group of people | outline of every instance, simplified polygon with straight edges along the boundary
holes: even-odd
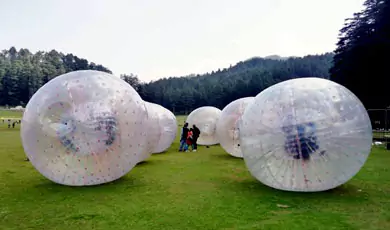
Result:
[[[192,128],[188,128],[188,123],[185,123],[182,129],[180,143],[179,151],[182,152],[189,152],[189,147],[191,147],[193,152],[196,152],[197,150],[197,141],[200,135],[200,131],[198,127],[195,125],[194,124]]]
[[[11,128],[11,124],[12,124],[12,128],[16,128],[15,127],[16,124],[20,124],[21,122],[21,120],[13,120],[9,119],[7,120],[8,122],[8,128]],[[2,122],[5,123],[5,120],[3,119],[2,118]]]

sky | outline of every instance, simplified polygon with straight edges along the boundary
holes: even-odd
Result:
[[[344,20],[362,9],[363,0],[153,0],[11,0],[0,0],[0,50],[14,46],[18,49],[27,47],[31,52],[56,50],[65,53],[71,53],[92,62],[106,66],[116,75],[132,73],[138,75],[140,80],[146,82],[164,77],[177,76],[210,72],[219,68],[225,68],[252,57],[264,57],[269,55],[292,56],[301,56],[334,51],[339,31],[343,26]]]

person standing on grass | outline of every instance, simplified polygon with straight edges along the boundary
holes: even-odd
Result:
[[[187,146],[191,146],[192,148],[193,151],[193,144],[192,146],[193,142],[193,132],[191,127],[190,130],[188,132],[186,142]],[[188,149],[187,148],[186,152],[190,151]]]
[[[188,123],[185,123],[182,129],[181,134],[180,144],[179,151],[180,152],[188,150],[188,147],[186,142],[189,129],[188,128]]]
[[[196,152],[197,150],[197,141],[200,135],[200,131],[198,127],[194,124],[192,129],[193,131],[193,144],[192,142],[193,148],[193,152]]]

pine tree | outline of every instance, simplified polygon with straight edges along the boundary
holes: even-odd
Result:
[[[388,65],[387,56],[390,50],[390,0],[368,0],[364,3],[365,9],[358,13],[354,14],[353,18],[347,19],[345,25],[340,31],[340,35],[333,62],[334,64],[330,71],[332,80],[343,85],[352,91],[363,103],[367,109],[372,108],[384,108],[390,105],[390,99],[386,90],[389,86],[386,80],[388,78],[387,65]]]

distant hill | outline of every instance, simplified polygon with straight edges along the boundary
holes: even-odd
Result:
[[[145,100],[163,105],[165,107],[178,113],[186,113],[201,106],[209,105],[217,107],[222,109],[226,105],[232,101],[241,97],[254,96],[266,88],[281,81],[287,80],[292,78],[309,77],[314,77],[329,78],[329,70],[332,66],[333,52],[320,55],[310,55],[303,57],[293,57],[285,58],[275,55],[270,58],[264,58],[256,57],[243,61],[239,62],[235,65],[228,68],[219,69],[205,74],[193,74],[188,76],[164,78],[148,83],[137,85],[140,94]]]
[[[241,97],[254,96],[266,88],[281,81],[302,77],[314,77],[329,78],[329,69],[332,65],[333,56],[332,52],[320,55],[311,55],[303,57],[281,57],[277,55],[268,56],[264,58],[256,57],[240,62],[232,66],[202,74],[192,74],[188,76],[174,76],[147,83],[141,83],[135,74],[120,75],[120,77],[134,87],[144,100],[159,104],[177,113],[187,113],[198,107],[208,105],[217,107],[221,109],[230,102]],[[88,69],[111,72],[108,68],[71,54],[64,54],[56,51],[31,53],[28,49],[17,50],[12,46],[10,49],[0,52],[0,106],[8,105],[10,106],[25,105],[34,93],[46,82],[60,75],[71,71]]]
[[[264,59],[279,60],[286,60],[290,57],[282,57],[278,55],[271,55],[264,57]]]

